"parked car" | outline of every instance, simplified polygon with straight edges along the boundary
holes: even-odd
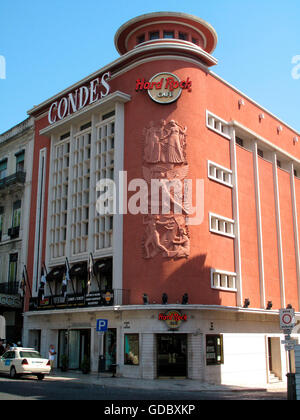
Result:
[[[0,359],[0,373],[8,374],[12,378],[17,378],[24,375],[36,375],[39,380],[43,380],[45,375],[50,373],[51,369],[50,362],[48,359],[44,359],[35,349],[31,348],[14,347],[5,353],[3,355]]]

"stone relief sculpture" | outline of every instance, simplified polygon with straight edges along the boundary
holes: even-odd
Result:
[[[160,253],[165,258],[185,258],[189,257],[190,251],[190,240],[187,225],[187,219],[188,212],[183,199],[183,182],[187,177],[189,171],[189,167],[186,160],[186,136],[187,128],[182,126],[177,122],[172,120],[167,123],[164,119],[157,124],[151,121],[148,127],[144,129],[144,156],[143,177],[147,182],[149,187],[149,214],[144,217],[145,233],[143,244],[145,259],[153,258]],[[156,198],[158,202],[155,202],[155,198],[151,187],[153,179],[159,181],[160,193]],[[152,214],[152,205],[156,205],[158,210],[157,214]],[[168,212],[164,212],[165,206],[171,210]]]

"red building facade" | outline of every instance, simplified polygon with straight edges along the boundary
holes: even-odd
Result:
[[[39,343],[43,352],[52,341],[59,349],[58,366],[62,354],[68,353],[70,368],[79,368],[81,355],[89,355],[93,371],[97,369],[98,354],[104,354],[107,368],[117,363],[119,375],[149,378],[168,376],[180,376],[225,383],[266,384],[274,375],[284,381],[286,366],[286,356],[280,340],[278,309],[291,305],[299,313],[299,213],[300,163],[298,133],[211,71],[218,61],[212,55],[217,43],[217,34],[209,24],[194,16],[172,12],[144,15],[131,20],[121,27],[115,37],[115,46],[122,57],[29,111],[35,119],[35,134],[29,248],[27,268],[32,287],[32,296],[27,295],[24,338],[28,345]],[[115,182],[116,200],[108,203],[106,214],[99,214],[100,184],[105,178]],[[180,189],[165,191],[171,202],[169,215],[162,212],[163,192],[169,182]],[[157,206],[152,213],[153,193],[149,193],[153,180],[162,180]],[[98,318],[108,319],[108,332],[100,340],[95,330]],[[180,193],[186,184],[192,194],[191,202],[182,204]],[[47,285],[41,294],[41,273],[44,267],[48,270]],[[67,299],[62,290],[66,276],[66,264],[70,271]],[[88,281],[91,255],[94,262],[92,283]],[[170,317],[162,322],[162,312]],[[189,205],[197,210],[188,213]]]

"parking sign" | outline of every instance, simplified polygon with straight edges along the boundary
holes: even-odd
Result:
[[[106,319],[98,319],[97,322],[96,331],[99,332],[103,332],[107,331],[108,327],[108,320]]]

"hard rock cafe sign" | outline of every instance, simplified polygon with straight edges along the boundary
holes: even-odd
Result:
[[[144,78],[136,80],[136,86],[135,91],[141,91],[146,90],[152,100],[158,103],[164,104],[168,104],[177,101],[181,94],[183,90],[188,90],[186,91],[191,92],[192,82],[189,77],[184,81],[180,80],[175,74],[162,72],[157,74],[150,79],[150,81],[146,81]]]
[[[165,322],[168,327],[168,328],[173,330],[178,329],[183,321],[187,322],[187,316],[186,314],[182,314],[179,312],[175,310],[171,310],[165,313],[160,313],[158,317],[158,320],[162,321],[166,321]]]

